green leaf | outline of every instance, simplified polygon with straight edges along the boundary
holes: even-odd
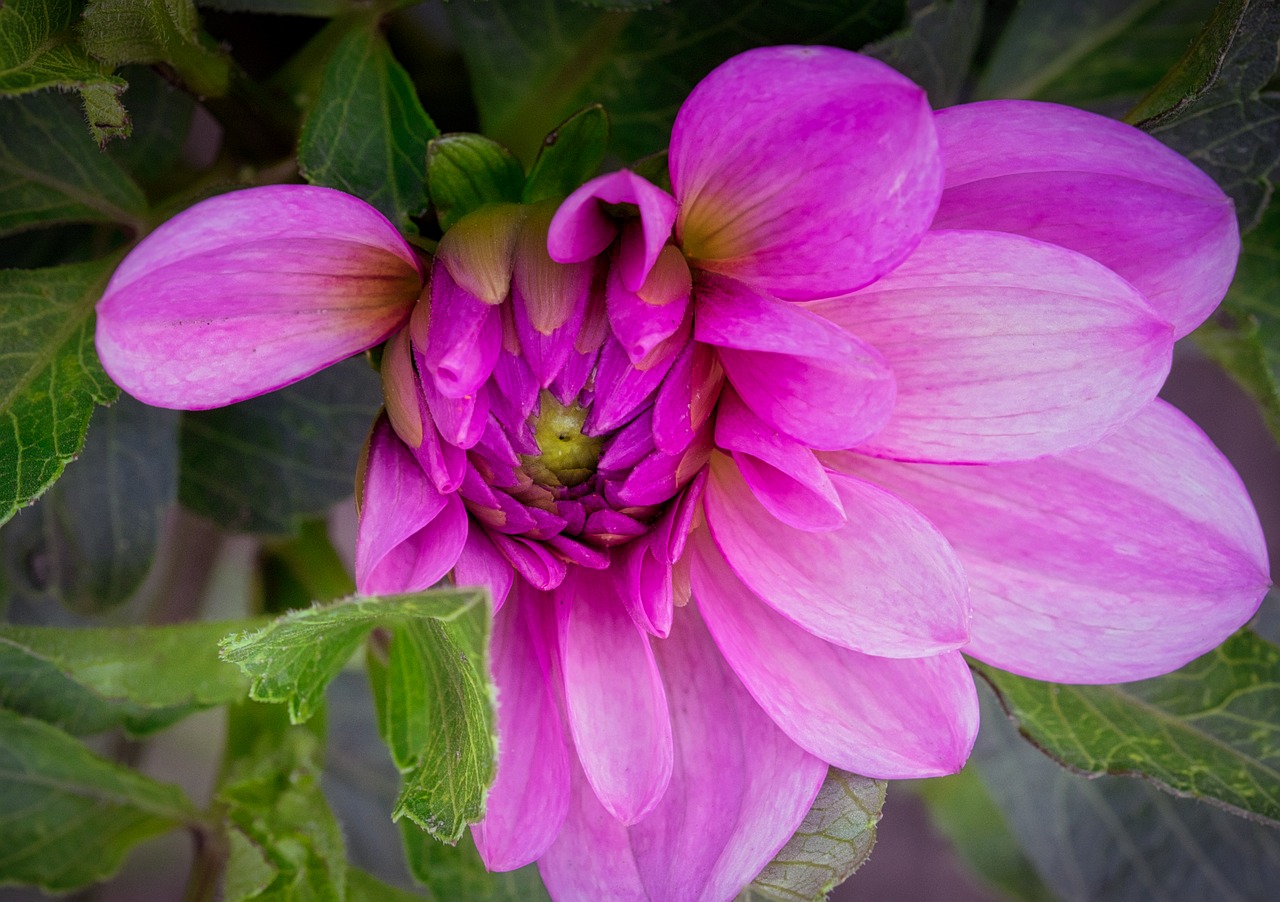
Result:
[[[111,157],[101,153],[84,131],[71,98],[55,94],[40,94],[0,101],[0,236],[55,223],[82,222],[120,223],[139,229],[147,206],[142,191]]]
[[[1103,686],[1056,685],[1018,677],[975,662],[974,669],[993,686],[1006,710],[1019,722],[1022,734],[1055,759],[1084,774],[1139,775],[1174,793],[1204,799],[1245,815],[1280,823],[1280,724],[1274,715],[1280,708],[1280,649],[1245,630],[1228,639],[1222,646],[1170,675],[1137,682]]]
[[[218,643],[236,623],[196,623],[176,626],[82,629],[44,627],[0,626],[0,707],[45,720],[73,734],[95,733],[118,725],[137,736],[159,730],[196,711],[246,697],[249,682],[236,667],[218,659]]]
[[[227,815],[229,852],[226,898],[231,902],[241,899],[277,902],[341,902],[345,897],[346,853],[341,832],[319,785],[323,748],[320,736],[308,726],[290,726],[282,708],[245,702],[230,709],[228,748],[229,759],[215,798]]]
[[[199,32],[199,16],[192,0],[89,0],[79,30],[81,41],[88,54],[114,67],[132,63],[169,65],[194,93],[204,96],[221,96],[227,92],[230,76],[230,66],[227,58],[202,42]]]
[[[1244,16],[1249,0],[1225,0],[1216,5],[1212,14],[1197,37],[1178,62],[1125,117],[1128,122],[1148,127],[1176,118],[1185,108],[1200,98],[1219,77],[1231,45],[1241,34]]]
[[[1235,203],[1242,232],[1246,233],[1259,225],[1272,198],[1276,182],[1280,179],[1280,95],[1273,80],[1277,72],[1280,38],[1280,5],[1270,2],[1251,2],[1246,9],[1214,83],[1193,102],[1181,108],[1173,119],[1163,119],[1148,129],[1152,135],[1189,158],[1214,178]]]
[[[1272,206],[1267,211],[1258,227],[1243,237],[1241,254],[1232,286],[1222,307],[1192,335],[1200,348],[1218,363],[1254,397],[1273,436],[1280,442],[1280,206]]]
[[[597,104],[585,107],[549,133],[543,142],[524,188],[523,202],[533,204],[546,199],[565,197],[598,172],[605,156],[609,141],[609,118],[604,108]]]
[[[550,898],[542,882],[536,865],[529,865],[514,871],[493,873],[487,871],[468,832],[456,846],[450,846],[436,840],[409,822],[402,819],[400,826],[409,871],[416,881],[429,889],[435,898],[443,900],[465,899],[469,902],[549,902]]]
[[[148,573],[158,547],[163,519],[177,497],[177,413],[149,407],[123,395],[110,407],[98,408],[93,415],[82,455],[30,511],[14,520],[0,535],[0,558],[9,575],[9,586],[33,605],[54,602],[85,612],[95,612],[120,604],[132,596]]]
[[[349,10],[358,4],[352,0],[198,0],[198,5],[202,7],[230,12],[245,12],[320,17],[332,17]]]
[[[430,141],[427,151],[427,179],[431,200],[442,230],[448,230],[456,221],[475,209],[490,203],[519,203],[524,182],[524,171],[519,162],[501,145],[481,135],[466,133],[454,133],[440,136]]]
[[[41,494],[59,477],[67,463],[79,452],[94,405],[112,402],[118,391],[102,369],[93,345],[93,307],[116,262],[110,260],[35,271],[0,270],[0,414],[5,418],[0,430],[0,524]]]
[[[556,0],[499,0],[483,3],[452,3],[445,7],[469,68],[483,132],[510,148],[525,163],[534,159],[543,137],[576,110],[597,102],[609,109],[612,132],[612,151],[622,159],[633,159],[665,148],[677,109],[695,83],[720,62],[741,51],[764,44],[819,43],[856,49],[889,33],[903,22],[905,10],[903,0],[857,0],[836,4],[817,4],[800,0],[748,0],[734,5],[730,16],[723,5],[696,0],[676,0],[650,10],[631,12],[600,11]]]
[[[931,106],[936,109],[956,104],[960,98],[982,30],[983,7],[979,0],[909,0],[910,22],[907,28],[865,48],[863,52],[887,63],[927,90]]]
[[[407,774],[393,817],[404,816],[448,841],[456,841],[468,822],[481,818],[484,793],[492,779],[495,743],[487,657],[489,618],[483,593],[439,589],[431,592],[371,599],[356,598],[327,607],[292,612],[255,633],[230,637],[223,644],[223,658],[239,665],[253,679],[250,696],[260,701],[288,702],[290,718],[296,722],[307,720],[322,704],[324,690],[373,628],[385,628],[392,637],[389,657],[383,666],[374,657],[370,670],[380,714],[379,727],[398,767]]]
[[[126,87],[126,80],[112,75],[110,67],[90,57],[75,40],[74,29],[79,19],[84,0],[11,0],[0,6],[0,95],[16,95],[55,88],[80,92],[91,135],[101,145],[111,138],[129,135],[129,119],[118,97]]]
[[[1112,777],[1085,779],[1061,768],[1022,741],[983,685],[982,727],[972,760],[996,805],[1047,887],[1066,902],[1149,902],[1154,899],[1181,902],[1227,899],[1269,900],[1280,881],[1280,839],[1273,828],[1250,822],[1202,802],[1172,797],[1144,781]]]
[[[128,140],[113,143],[109,148],[110,155],[139,182],[149,187],[164,180],[181,161],[183,146],[191,129],[196,107],[195,101],[190,94],[176,87],[150,68],[135,66],[123,70],[129,81],[128,98],[133,120],[133,131]]]
[[[49,892],[66,892],[108,877],[118,868],[128,850],[143,839],[195,821],[198,816],[179,788],[162,784],[92,754],[81,743],[50,725],[0,709],[0,797],[5,801],[0,816],[0,884],[17,883],[36,885]]]
[[[340,363],[285,389],[221,409],[184,414],[181,430],[179,498],[183,505],[230,530],[280,534],[294,533],[301,521],[326,513],[329,507],[352,494],[356,464],[382,396],[378,377],[361,358]]]
[[[808,813],[796,833],[757,877],[745,892],[751,897],[784,902],[821,902],[832,890],[855,872],[868,859],[875,842],[875,828],[880,819],[887,786],[885,782],[855,775],[832,768]]]
[[[366,26],[352,31],[339,44],[325,70],[320,93],[303,126],[297,155],[303,175],[313,184],[336,188],[363,198],[404,231],[411,228],[409,218],[426,212],[426,144],[439,133],[421,106],[409,76],[392,55],[373,19]]]
[[[1044,886],[1028,858],[1023,854],[1008,824],[979,777],[975,766],[971,763],[961,773],[946,777],[916,781],[910,786],[927,804],[934,823],[950,841],[962,860],[977,875],[1012,898],[1026,902],[1053,902],[1057,897]]]
[[[366,872],[356,868],[348,868],[347,873],[346,898],[347,902],[413,902],[422,898],[418,895],[395,887],[381,881]]]
[[[1019,5],[1003,33],[976,91],[980,98],[1017,97],[1059,102],[1119,115],[1150,91],[1178,60],[1213,11],[1214,0],[1043,0]]]

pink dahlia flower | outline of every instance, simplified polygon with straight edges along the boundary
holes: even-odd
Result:
[[[99,306],[99,347],[108,370],[127,390],[155,404],[201,408],[273,389],[392,335],[382,359],[388,409],[370,438],[357,549],[357,585],[366,594],[424,589],[445,577],[492,592],[500,749],[497,777],[475,839],[491,869],[536,862],[557,898],[728,899],[755,876],[800,824],[830,765],[882,779],[944,775],[962,767],[978,729],[975,689],[961,653],[1040,680],[1111,683],[1166,673],[1215,646],[1253,614],[1269,582],[1261,529],[1235,472],[1192,423],[1157,399],[1174,342],[1212,311],[1229,285],[1239,245],[1231,202],[1193,165],[1131,127],[1056,105],[996,101],[932,113],[920,88],[881,63],[843,50],[792,47],[753,50],[721,65],[692,92],[673,126],[669,193],[626,170],[595,178],[558,206],[480,208],[446,233],[427,276],[393,228],[357,200],[323,189],[290,186],[251,190],[205,202],[155,232],[123,264]]]

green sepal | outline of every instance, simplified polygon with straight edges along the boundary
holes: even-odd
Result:
[[[608,145],[610,131],[608,114],[600,104],[592,104],[579,111],[546,135],[524,187],[523,201],[531,204],[550,198],[563,198],[597,173],[603,161]]]
[[[502,145],[481,135],[469,133],[449,133],[433,139],[427,147],[427,177],[429,192],[441,229],[447,230],[468,213],[488,204],[520,202],[525,173],[518,160]]]

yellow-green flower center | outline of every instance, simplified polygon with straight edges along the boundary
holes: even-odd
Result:
[[[582,428],[588,412],[576,404],[566,407],[560,404],[549,391],[543,390],[540,399],[540,409],[535,418],[535,439],[540,452],[538,456],[526,455],[522,457],[525,471],[537,482],[545,486],[573,487],[587,481],[595,472],[601,453],[602,439],[584,434]]]

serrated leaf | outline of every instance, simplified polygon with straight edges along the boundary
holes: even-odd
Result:
[[[744,897],[785,902],[821,902],[832,890],[855,872],[868,859],[875,842],[875,828],[880,819],[887,786],[885,782],[855,775],[832,768],[808,813],[795,834],[748,887]]]
[[[926,90],[931,106],[937,109],[955,104],[959,100],[982,31],[983,5],[977,0],[909,0],[910,20],[907,28],[862,49],[864,53],[886,62]]]
[[[891,32],[903,23],[905,11],[903,0],[860,0],[837,4],[816,4],[799,0],[752,0],[734,5],[732,15],[726,15],[723,5],[694,0],[676,0],[649,10],[630,12],[602,11],[551,0],[498,0],[488,3],[451,3],[445,8],[468,65],[484,133],[500,141],[526,163],[534,158],[544,136],[575,111],[596,102],[609,110],[612,129],[611,150],[622,159],[634,159],[665,148],[676,111],[695,83],[718,63],[739,52],[764,44],[819,43],[856,49]]]
[[[318,516],[353,492],[355,466],[382,398],[379,377],[358,357],[329,368],[293,386],[225,408],[184,414],[181,428],[179,498],[183,505],[212,519],[227,530],[279,534],[294,533],[301,521]]]
[[[1150,133],[1200,166],[1233,198],[1242,232],[1246,233],[1259,225],[1272,198],[1276,181],[1280,178],[1280,94],[1273,83],[1280,60],[1280,6],[1272,2],[1249,2],[1213,85],[1171,119],[1163,119],[1149,128]]]
[[[200,41],[198,13],[192,0],[88,0],[79,29],[81,42],[87,54],[114,67],[130,64],[167,64],[195,94],[205,96],[221,96],[227,92],[230,76],[230,65],[228,59]]]
[[[115,264],[112,260],[35,271],[0,270],[0,433],[0,524],[47,489],[81,448],[93,406],[113,401],[118,391],[102,369],[93,344],[93,307]]]
[[[1009,897],[1024,902],[1055,902],[1057,897],[1043,884],[978,775],[976,766],[970,762],[959,775],[916,781],[910,786],[927,804],[933,823],[950,841],[954,849],[971,871]]]
[[[55,223],[82,222],[122,223],[139,229],[147,206],[143,193],[120,166],[100,151],[86,134],[72,98],[55,94],[39,94],[0,101],[0,236]]]
[[[298,153],[300,169],[310,183],[340,189],[368,201],[402,230],[411,229],[410,217],[422,214],[426,207],[426,157],[428,141],[439,133],[423,109],[408,75],[393,56],[373,19],[343,38],[325,69],[320,92],[303,126]]]
[[[1178,60],[1213,11],[1216,0],[1045,0],[1020,5],[1009,21],[979,83],[977,93],[980,98],[1026,98],[1065,103],[1119,116],[1150,91]]]
[[[111,74],[111,67],[91,58],[75,40],[74,29],[79,19],[84,0],[11,0],[0,6],[0,95],[17,95],[49,89],[79,90],[92,138],[101,145],[111,138],[129,135],[129,119],[119,98],[126,86],[125,80]]]
[[[530,204],[551,198],[563,198],[597,173],[605,156],[609,141],[609,118],[604,108],[598,105],[591,105],[579,111],[549,133],[544,140],[523,190],[523,201]]]
[[[446,230],[468,213],[489,203],[520,202],[524,179],[523,167],[503,146],[481,135],[466,133],[444,134],[430,141],[427,151],[427,186],[442,230]]]
[[[1280,649],[1244,630],[1213,651],[1173,673],[1154,679],[1107,686],[1074,686],[1051,684],[1012,675],[975,662],[972,667],[993,686],[1006,710],[1019,722],[1022,733],[1054,758],[1082,773],[1141,776],[1173,793],[1211,801],[1238,813],[1280,824],[1280,725],[1275,716],[1280,707]]]
[[[0,884],[15,883],[34,885],[51,892],[66,892],[105,878],[118,868],[129,849],[139,841],[181,825],[193,823],[198,816],[180,789],[150,779],[92,754],[78,741],[49,725],[0,709],[0,797],[5,801],[0,816]]]
[[[1172,797],[1144,781],[1113,777],[1086,779],[1060,768],[1020,739],[982,684],[982,727],[972,760],[986,787],[1043,881],[1063,902],[1147,902],[1154,899],[1183,902],[1224,899],[1269,900],[1280,881],[1280,836],[1274,828],[1251,822],[1204,803]]]
[[[111,406],[95,410],[82,454],[55,485],[34,506],[0,532],[0,560],[7,574],[10,591],[26,599],[30,605],[58,603],[82,612],[97,612],[124,602],[136,591],[149,571],[159,543],[163,519],[177,497],[177,413],[147,406],[123,395]]]
[[[177,626],[81,629],[0,625],[0,707],[49,722],[73,734],[95,733],[118,725],[137,736],[159,730],[196,711],[246,697],[249,682],[236,667],[218,659],[218,643],[236,623],[198,623]]]

